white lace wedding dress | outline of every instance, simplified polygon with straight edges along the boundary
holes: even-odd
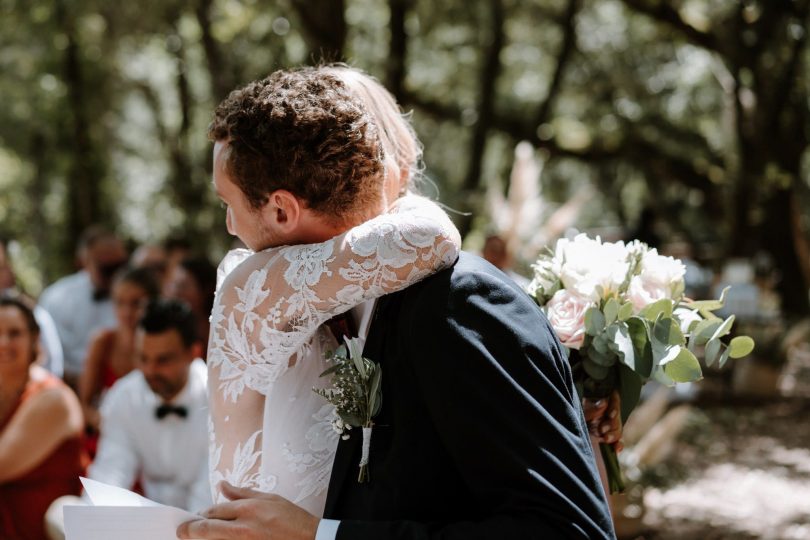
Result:
[[[210,469],[215,502],[224,500],[218,490],[219,480],[280,495],[321,516],[339,435],[332,429],[333,408],[311,388],[328,386],[328,380],[318,378],[325,368],[324,353],[337,345],[328,330],[319,328],[323,322],[364,302],[407,287],[456,261],[460,245],[459,233],[444,212],[432,201],[410,194],[399,200],[392,210],[324,243],[273,248],[256,253],[246,250],[231,251],[220,263],[218,285],[212,316],[208,356],[211,423],[210,438]]]

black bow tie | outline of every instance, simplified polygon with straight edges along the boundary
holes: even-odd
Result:
[[[188,414],[187,408],[183,406],[176,406],[168,404],[161,404],[155,411],[156,418],[160,420],[164,419],[167,415],[171,414],[175,414],[181,418],[186,418]]]

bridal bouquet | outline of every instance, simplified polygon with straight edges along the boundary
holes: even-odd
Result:
[[[678,260],[660,255],[657,251],[638,241],[609,243],[580,234],[573,239],[559,239],[554,251],[540,257],[534,266],[534,278],[529,286],[529,292],[543,309],[562,344],[568,348],[574,379],[581,397],[604,398],[617,389],[621,397],[622,419],[626,418],[638,403],[642,385],[652,379],[668,385],[702,379],[700,355],[708,366],[725,364],[728,359],[745,356],[753,350],[754,341],[746,335],[723,341],[731,330],[735,316],[722,319],[712,313],[723,306],[724,291],[719,300],[695,301],[684,297],[684,265]],[[606,465],[611,493],[624,490],[614,446],[602,444],[600,448]]]

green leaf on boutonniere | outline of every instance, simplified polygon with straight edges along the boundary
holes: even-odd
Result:
[[[634,368],[637,373],[645,378],[651,375],[653,368],[653,359],[650,341],[648,324],[645,320],[638,317],[633,317],[627,320],[628,333],[633,345],[635,357],[635,364]]]

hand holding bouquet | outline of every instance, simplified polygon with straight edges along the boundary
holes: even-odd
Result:
[[[569,350],[573,376],[581,397],[602,399],[617,390],[621,397],[622,416],[625,420],[638,402],[642,385],[652,378],[666,385],[699,380],[703,376],[697,355],[702,355],[707,366],[724,364],[730,358],[738,358],[750,354],[755,344],[748,336],[736,337],[726,344],[722,339],[730,333],[734,320],[733,314],[724,320],[712,313],[723,306],[723,294],[718,301],[695,301],[684,297],[684,265],[676,259],[659,255],[657,251],[638,241],[609,243],[580,234],[573,239],[559,239],[554,252],[541,256],[534,266],[535,274],[528,291],[543,309],[560,340]],[[611,492],[624,490],[614,446],[601,444],[601,449],[606,465]]]

